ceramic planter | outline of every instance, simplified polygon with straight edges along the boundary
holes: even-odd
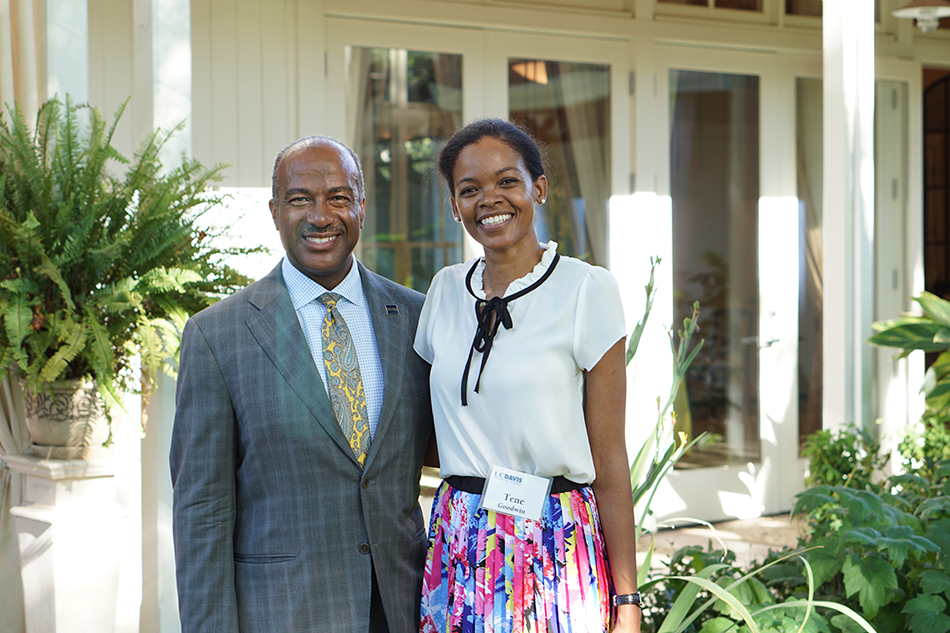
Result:
[[[34,456],[46,459],[96,459],[110,455],[113,449],[101,446],[110,435],[103,402],[93,382],[72,380],[53,383],[47,392],[34,392],[24,387],[25,418],[32,442],[31,451]]]

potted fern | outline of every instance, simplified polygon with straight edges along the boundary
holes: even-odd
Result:
[[[220,168],[209,169],[186,157],[175,169],[163,170],[158,156],[164,143],[179,129],[151,132],[130,161],[111,145],[124,104],[109,126],[95,107],[73,104],[67,96],[65,105],[55,98],[41,105],[33,129],[17,106],[0,113],[0,377],[14,375],[22,383],[35,456],[51,458],[89,458],[112,441],[112,420],[123,411],[123,393],[148,393],[148,377],[162,370],[174,373],[167,360],[177,356],[178,332],[188,316],[250,281],[221,261],[235,250],[221,248],[195,223],[202,212],[221,200],[208,186],[217,179]],[[80,418],[71,430],[64,417]]]

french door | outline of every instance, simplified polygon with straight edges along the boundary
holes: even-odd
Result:
[[[660,521],[689,517],[707,520],[755,516],[787,510],[796,491],[801,490],[803,467],[798,448],[798,319],[800,279],[800,235],[804,214],[798,202],[795,153],[795,79],[786,60],[724,51],[698,51],[672,46],[657,46],[655,74],[657,102],[652,123],[667,133],[656,150],[658,166],[656,216],[634,240],[634,248],[653,250],[664,259],[652,337],[660,324],[679,331],[694,302],[700,302],[699,329],[693,340],[704,344],[685,376],[675,400],[676,430],[692,438],[704,434],[705,441],[688,452],[667,478],[651,507]],[[644,403],[649,395],[636,385],[638,375],[655,391],[649,376],[652,367],[669,368],[669,349],[646,348],[644,355],[634,361],[634,398]],[[643,407],[639,414],[652,425],[657,419]]]

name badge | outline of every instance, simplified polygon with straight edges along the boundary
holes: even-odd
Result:
[[[552,482],[551,478],[532,475],[494,465],[487,479],[480,507],[512,516],[540,521],[545,500],[549,493]]]

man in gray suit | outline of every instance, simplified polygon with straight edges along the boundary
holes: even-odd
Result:
[[[426,534],[418,501],[420,471],[432,432],[427,365],[411,349],[423,296],[366,270],[352,254],[363,225],[365,202],[362,170],[356,153],[331,138],[309,137],[289,145],[275,160],[271,211],[287,256],[264,278],[192,317],[184,328],[170,461],[174,495],[174,531],[180,613],[183,632],[224,631],[283,633],[319,631],[356,633],[417,631]],[[344,322],[355,348],[370,437],[360,453],[342,427],[328,393],[323,336],[328,310]],[[334,305],[324,305],[326,291],[333,291]]]

